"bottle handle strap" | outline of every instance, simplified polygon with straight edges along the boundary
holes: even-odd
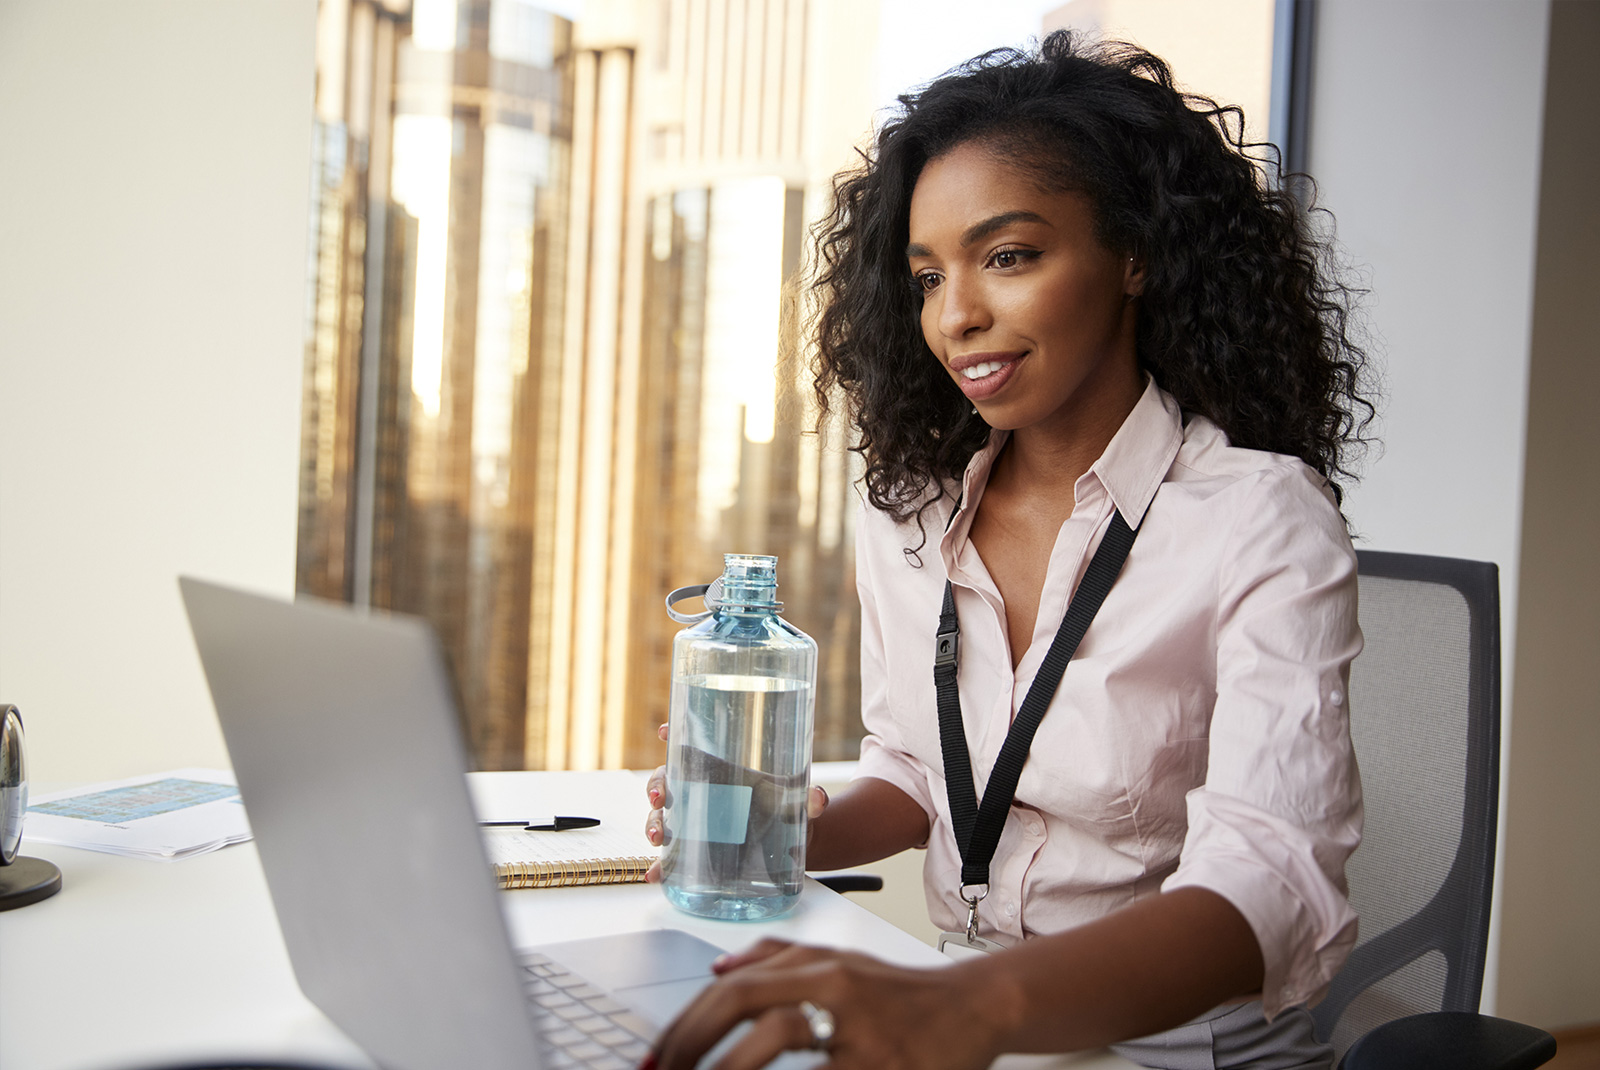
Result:
[[[720,577],[711,584],[692,585],[679,588],[671,592],[665,599],[667,613],[674,620],[680,623],[690,624],[697,623],[711,616],[721,604],[722,582]],[[696,596],[701,596],[706,608],[704,612],[693,614],[682,614],[674,608],[674,603]]]

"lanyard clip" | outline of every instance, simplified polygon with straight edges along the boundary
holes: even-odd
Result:
[[[966,930],[966,936],[969,944],[974,944],[978,939],[978,905],[986,898],[989,891],[989,887],[986,883],[982,885],[961,885],[958,894],[969,906]],[[982,887],[981,893],[969,894],[967,890],[970,887]]]
[[[954,627],[949,630],[936,632],[936,646],[935,665],[936,669],[943,667],[956,665],[959,643],[959,627]]]

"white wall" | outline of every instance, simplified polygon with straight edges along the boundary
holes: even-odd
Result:
[[[285,594],[293,591],[301,365],[316,0],[0,0],[0,650],[0,700],[17,704],[26,718],[34,781],[80,781],[226,760],[179,601],[175,576],[185,571]]]
[[[1574,317],[1595,295],[1550,287],[1580,266],[1592,292],[1594,246],[1577,242],[1559,258],[1541,257],[1539,221],[1550,4],[1536,0],[1324,0],[1316,24],[1310,166],[1352,261],[1369,273],[1371,319],[1385,356],[1384,451],[1346,501],[1348,512],[1369,547],[1492,560],[1501,567],[1504,696],[1500,863],[1515,867],[1498,887],[1483,1005],[1551,1029],[1600,1018],[1600,930],[1594,916],[1593,864],[1575,881],[1566,852],[1590,855],[1595,833],[1571,807],[1600,815],[1592,739],[1596,699],[1582,668],[1593,655],[1595,618],[1570,592],[1600,590],[1593,538],[1597,505],[1592,462],[1594,316]],[[1546,222],[1546,238],[1566,227],[1596,233],[1592,171],[1573,163],[1565,219]],[[1524,534],[1543,532],[1540,554],[1562,553],[1566,574],[1523,589]],[[1566,643],[1540,665],[1536,689],[1517,681],[1519,631]],[[1533,347],[1536,288],[1543,311],[1564,350],[1542,361]],[[1539,493],[1550,457],[1567,458],[1559,488]],[[1544,367],[1543,399],[1530,423],[1530,375]],[[1566,107],[1593,127],[1592,97]]]

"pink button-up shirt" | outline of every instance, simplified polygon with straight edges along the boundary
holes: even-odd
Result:
[[[943,777],[933,674],[934,646],[944,582],[953,584],[961,629],[959,684],[966,734],[980,800],[996,756],[1115,508],[1140,531],[1126,564],[1072,660],[1036,735],[991,866],[990,891],[980,910],[980,933],[1005,944],[1078,926],[1165,889],[1207,887],[1229,900],[1253,926],[1266,962],[1263,1001],[1267,1015],[1318,998],[1356,940],[1356,919],[1348,905],[1342,865],[1360,839],[1363,806],[1346,713],[1347,668],[1362,646],[1356,618],[1356,559],[1326,482],[1296,458],[1237,448],[1206,418],[1182,416],[1173,399],[1151,383],[1100,459],[1076,482],[1075,508],[1052,549],[1032,641],[1013,672],[1002,597],[967,533],[993,463],[1007,437],[997,432],[964,473],[962,509],[940,538],[949,505],[930,510],[921,567],[902,551],[922,540],[914,520],[901,525],[867,506],[858,525],[858,585],[862,607],[863,742],[859,775],[892,782],[921,804],[932,822],[923,876],[932,920],[945,930],[965,927],[966,905],[958,898],[960,864]]]

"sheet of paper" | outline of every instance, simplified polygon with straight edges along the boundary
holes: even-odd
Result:
[[[24,826],[24,841],[63,845],[135,857],[168,860],[199,854],[250,839],[251,833],[232,773],[224,770],[186,768],[45,794],[31,799]]]

